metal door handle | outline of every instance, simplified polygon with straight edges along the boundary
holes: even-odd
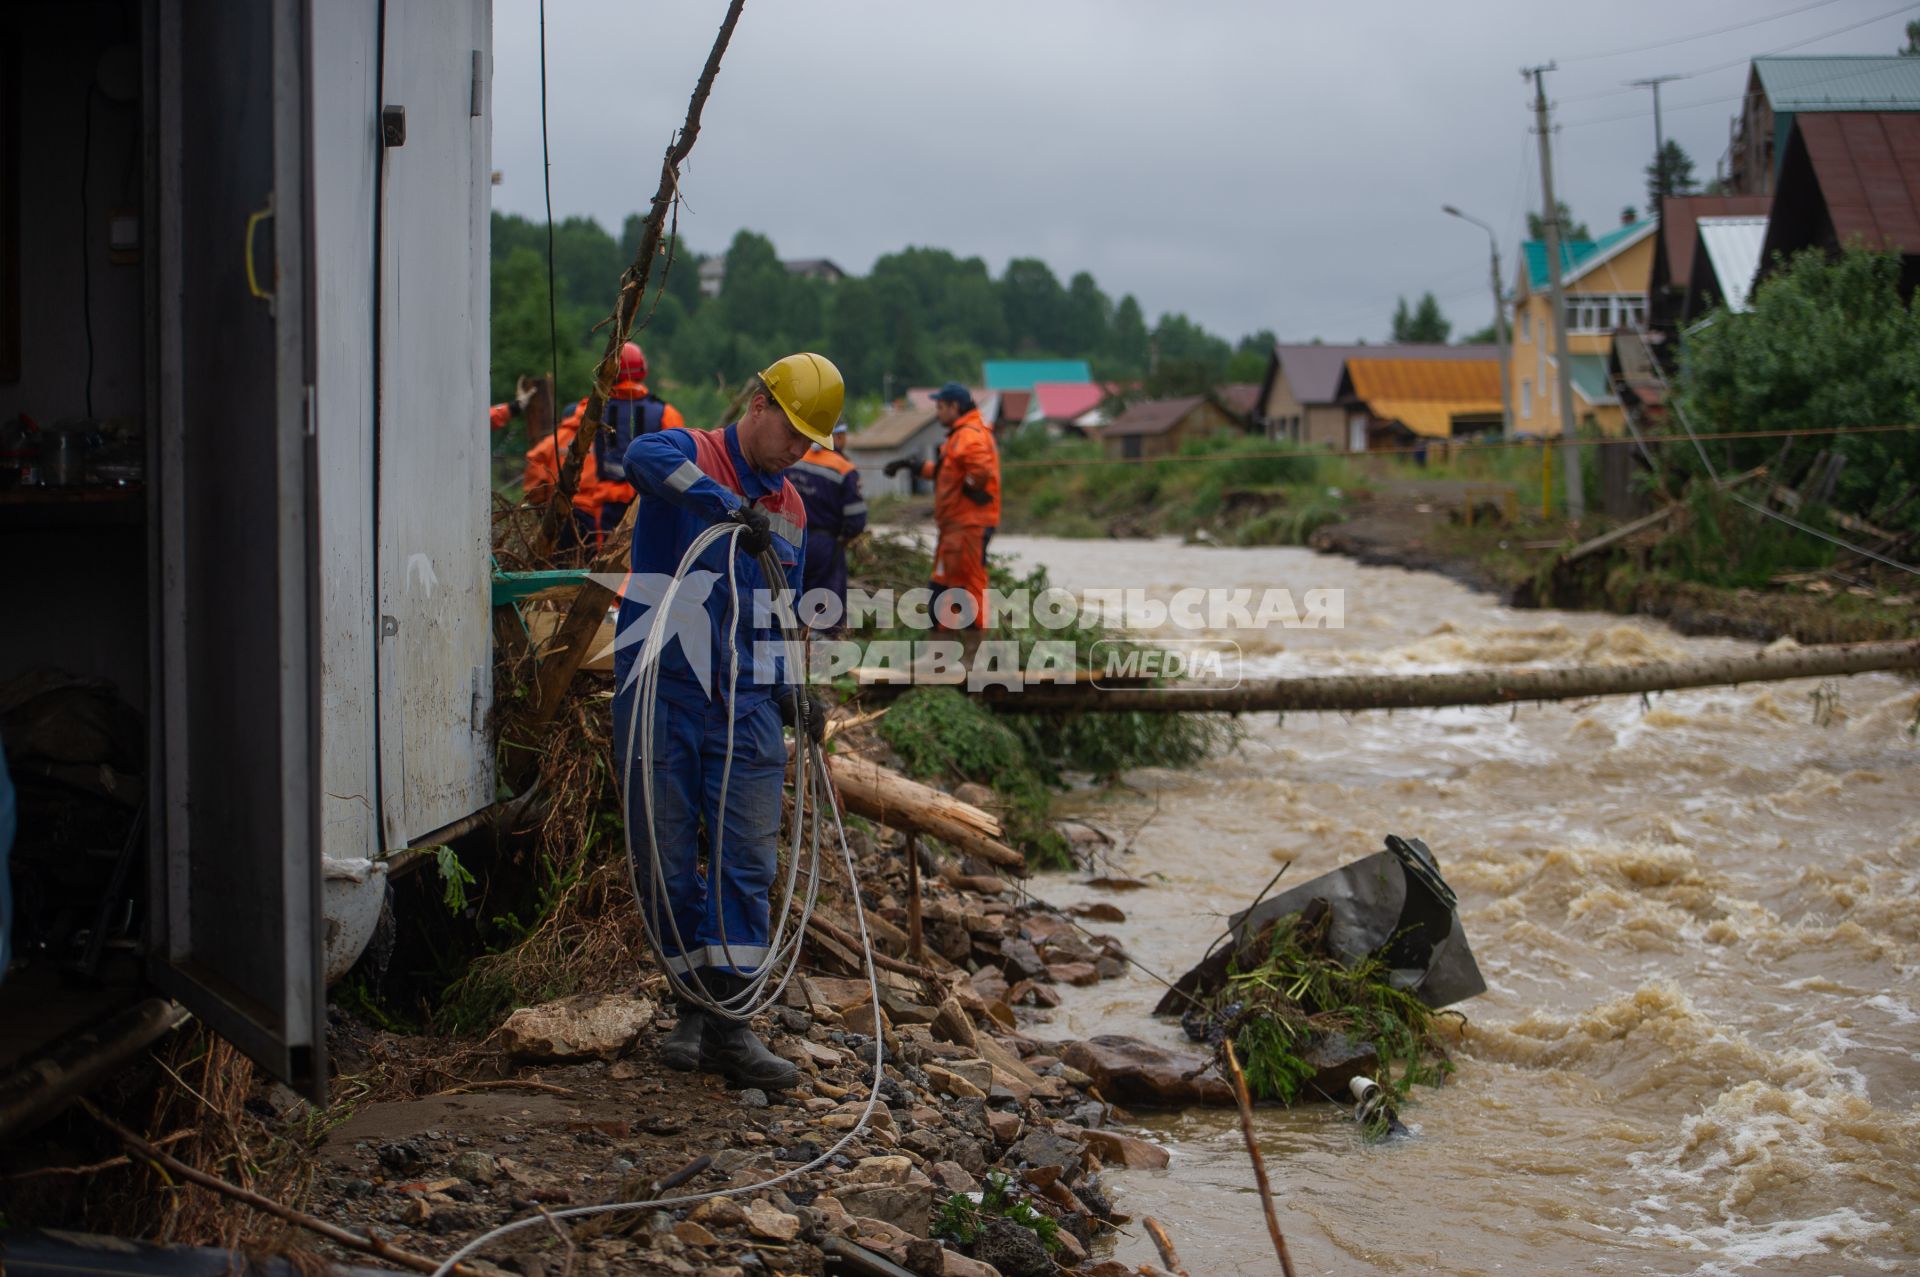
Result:
[[[265,206],[249,215],[246,224],[243,254],[248,286],[252,296],[273,303],[274,291],[262,287],[255,269],[254,254],[255,235],[260,223],[274,217],[273,196],[269,191]]]

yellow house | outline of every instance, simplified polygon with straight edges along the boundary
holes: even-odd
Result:
[[[1561,246],[1574,411],[1579,425],[1591,419],[1607,434],[1624,430],[1624,412],[1609,383],[1607,367],[1614,330],[1645,327],[1658,220],[1646,219],[1624,225],[1596,240],[1568,241]],[[1561,432],[1554,322],[1550,300],[1546,246],[1541,240],[1523,243],[1522,267],[1515,291],[1510,368],[1515,433],[1553,436]]]

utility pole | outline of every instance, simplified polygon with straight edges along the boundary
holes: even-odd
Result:
[[[1649,87],[1652,91],[1656,141],[1655,164],[1656,180],[1658,184],[1653,215],[1659,216],[1659,199],[1672,193],[1669,189],[1669,177],[1664,168],[1664,140],[1660,102],[1660,86],[1664,83],[1684,77],[1671,74],[1640,79],[1628,82],[1633,87]]]
[[[1488,233],[1490,250],[1490,274],[1494,304],[1495,334],[1499,360],[1503,415],[1503,437],[1511,437],[1514,427],[1512,408],[1508,331],[1504,315],[1504,304],[1496,233],[1490,225],[1465,213],[1451,205],[1443,205],[1443,212],[1479,227]]]
[[[1566,491],[1565,506],[1570,519],[1577,522],[1584,517],[1584,491],[1573,411],[1572,370],[1567,341],[1567,318],[1562,273],[1563,228],[1552,182],[1551,155],[1551,132],[1544,90],[1544,74],[1557,68],[1553,63],[1522,70],[1522,75],[1534,81],[1536,130],[1539,138],[1540,164],[1552,326],[1555,334],[1556,384]]]

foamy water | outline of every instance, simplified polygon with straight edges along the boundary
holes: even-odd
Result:
[[[1881,1273],[1920,1270],[1920,758],[1920,689],[1877,675],[1542,706],[1248,718],[1243,748],[1198,770],[1137,772],[1118,793],[1073,796],[1067,805],[1130,842],[1117,867],[1155,883],[1153,890],[1108,896],[1064,874],[1036,884],[1054,902],[1109,898],[1129,915],[1111,930],[1150,968],[1183,971],[1284,860],[1293,884],[1378,848],[1386,832],[1424,837],[1438,853],[1491,991],[1467,1004],[1452,1081],[1406,1111],[1415,1139],[1364,1146],[1347,1114],[1330,1106],[1261,1111],[1260,1128],[1301,1272]],[[1462,669],[1494,664],[1625,663],[1752,650],[1750,643],[1683,638],[1657,623],[1602,615],[1507,610],[1444,579],[1282,549],[1245,550],[1005,537],[994,548],[1044,565],[1067,587],[1345,587],[1346,629],[1237,631],[1251,676]],[[1165,1222],[1195,1274],[1274,1271],[1239,1133],[1223,1113],[1186,1112],[1145,1121],[1175,1152],[1169,1171],[1118,1173],[1121,1208]],[[1138,976],[1066,994],[1042,1036],[1121,1031],[1173,1043],[1180,1031],[1149,1016],[1160,987]],[[1119,1258],[1152,1260],[1144,1235],[1122,1241]]]

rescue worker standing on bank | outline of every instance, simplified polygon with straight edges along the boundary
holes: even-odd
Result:
[[[987,547],[1000,519],[1000,464],[992,429],[984,422],[966,387],[950,382],[934,394],[936,416],[948,432],[932,461],[898,459],[888,462],[883,472],[890,477],[905,469],[935,481],[934,515],[938,533],[932,577],[934,615],[954,605],[946,596],[957,590],[972,598],[972,618],[964,627],[941,622],[943,628],[979,629],[986,623]]]
[[[787,669],[779,630],[766,603],[771,588],[799,591],[806,525],[805,506],[784,473],[814,445],[829,440],[845,397],[841,374],[824,356],[804,352],[781,359],[762,372],[740,420],[718,431],[665,430],[636,437],[622,461],[640,502],[633,528],[630,587],[622,593],[615,661],[614,743],[626,791],[634,888],[662,964],[713,1002],[726,1003],[744,993],[769,958],[770,912],[787,756],[781,723],[821,738],[826,705],[804,688],[804,670]],[[662,1061],[674,1069],[720,1072],[735,1086],[777,1090],[797,1082],[797,1069],[768,1049],[746,1023],[682,999],[678,1025],[662,1045]],[[635,757],[642,737],[633,727],[638,687],[635,668],[661,592],[646,587],[676,572],[691,543],[714,523],[742,523],[744,533],[714,542],[689,569],[685,587],[699,586],[692,608],[704,608],[704,634],[689,637],[677,603],[660,661],[650,757]],[[771,548],[785,580],[768,582],[759,556]],[[642,777],[651,775],[652,809],[648,810]],[[664,894],[656,890],[653,856],[657,855]],[[737,656],[738,679],[724,685]]]
[[[843,421],[835,426],[830,445],[815,444],[787,474],[807,509],[807,527],[802,594],[823,588],[839,601],[837,616],[844,618],[847,587],[846,545],[865,530],[868,509],[862,494],[858,469],[843,453],[848,428]]]

